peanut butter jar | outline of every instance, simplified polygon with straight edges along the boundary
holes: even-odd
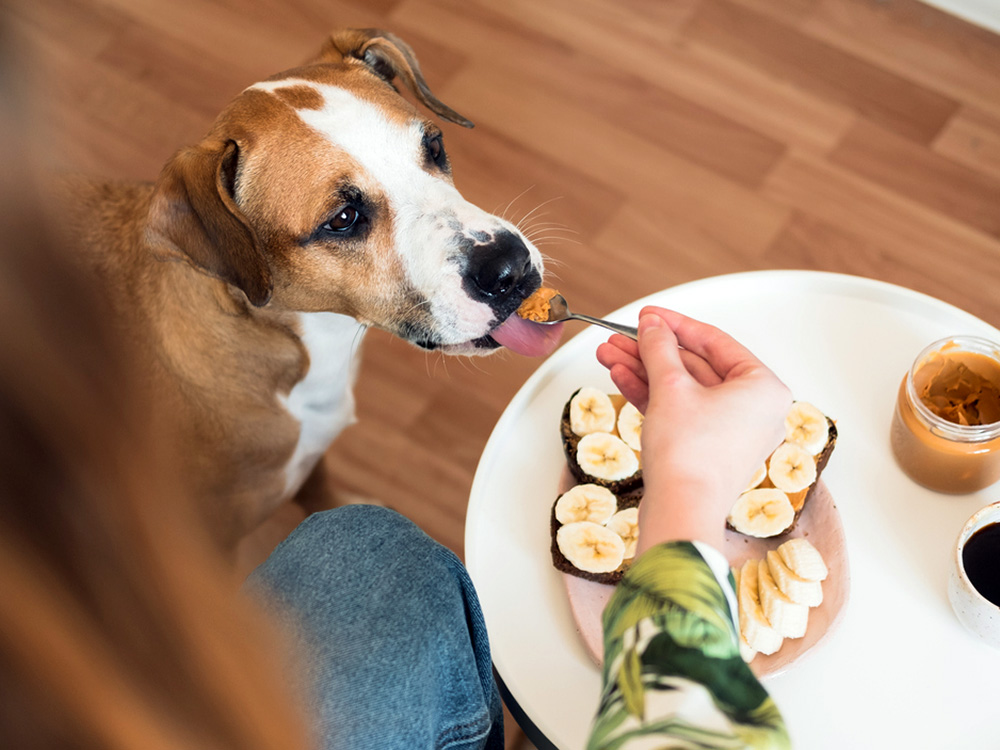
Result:
[[[967,336],[955,336],[935,342],[921,352],[900,385],[890,433],[893,452],[900,467],[911,479],[932,490],[952,494],[972,493],[1000,480],[1000,345],[982,338]]]

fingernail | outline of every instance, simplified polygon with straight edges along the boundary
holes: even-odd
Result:
[[[648,330],[659,327],[663,324],[663,320],[658,315],[652,314],[646,314],[640,319],[638,328],[641,333]]]

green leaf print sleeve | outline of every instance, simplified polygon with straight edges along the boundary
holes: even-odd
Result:
[[[740,655],[737,640],[737,609],[728,563],[718,551],[702,543],[672,542],[647,550],[625,576],[603,613],[604,645],[603,691],[587,750],[629,750],[641,748],[746,748],[788,749],[790,745],[784,722],[772,700]]]

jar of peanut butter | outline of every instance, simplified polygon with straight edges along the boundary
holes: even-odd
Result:
[[[953,494],[971,493],[1000,480],[1000,345],[978,337],[956,336],[935,342],[921,352],[901,383],[891,429],[891,445],[898,464],[911,479],[932,490]]]

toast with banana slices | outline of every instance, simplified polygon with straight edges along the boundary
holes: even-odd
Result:
[[[551,551],[554,566],[561,571],[602,583],[615,584],[621,579],[634,557],[638,528],[638,507],[643,489],[640,441],[642,415],[619,393],[608,394],[597,388],[583,387],[573,393],[563,409],[560,432],[568,469],[577,484],[558,497],[551,510]]]
[[[727,527],[742,534],[762,538],[774,537],[786,534],[792,530],[814,490],[838,440],[835,422],[811,403],[796,400],[785,418],[786,438],[772,453],[751,479],[746,489],[735,502],[727,519]]]
[[[609,584],[617,584],[630,566],[634,558],[638,533],[638,508],[640,497],[619,498],[607,488],[596,484],[586,483],[573,486],[559,497],[553,505],[551,513],[551,551],[554,568],[588,580]]]
[[[576,484],[558,497],[551,510],[551,552],[554,568],[588,580],[616,585],[633,560],[638,528],[638,509],[643,491],[641,460],[642,415],[619,394],[609,394],[590,386],[575,390],[562,411],[560,430],[567,466]],[[785,420],[786,434],[784,442],[774,451],[735,502],[726,523],[731,530],[757,538],[776,537],[792,531],[834,449],[837,438],[836,424],[812,404],[795,401]]]
[[[577,482],[595,484],[606,488],[619,497],[631,499],[641,497],[643,483],[642,476],[640,441],[642,414],[620,394],[609,394],[594,387],[583,387],[574,392],[564,407],[560,427],[562,442],[569,469]]]

